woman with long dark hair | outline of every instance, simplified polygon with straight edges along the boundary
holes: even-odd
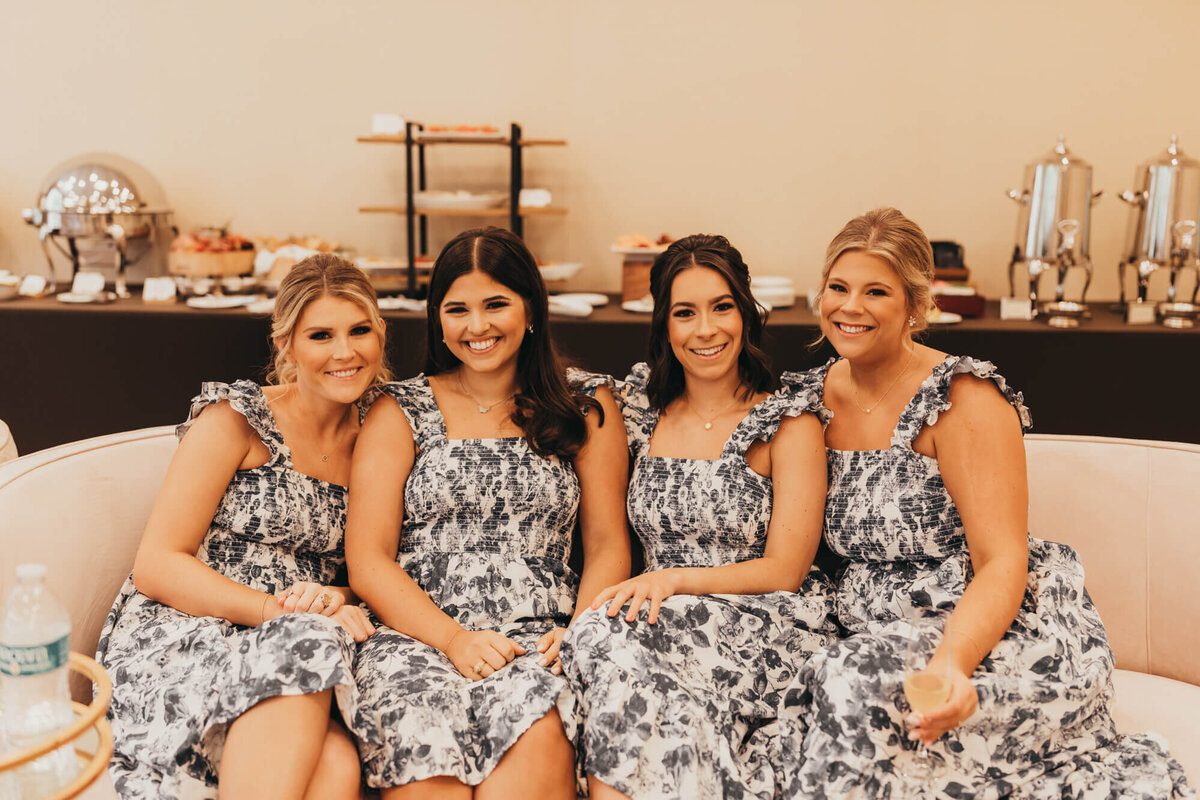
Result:
[[[654,306],[650,338],[650,363],[638,364],[618,391],[634,463],[627,501],[628,516],[646,555],[647,572],[594,594],[590,610],[574,622],[563,645],[563,663],[575,692],[561,709],[582,750],[593,798],[775,797],[773,721],[779,696],[806,657],[829,640],[826,581],[811,565],[820,539],[825,490],[824,452],[819,422],[803,401],[775,394],[761,342],[762,322],[742,256],[723,236],[693,235],[676,242],[657,258],[650,274]]]
[[[435,263],[429,291],[427,373],[387,386],[366,417],[352,469],[347,548],[350,581],[380,622],[379,631],[358,655],[355,673],[371,730],[358,730],[368,783],[383,790],[384,797],[575,797],[574,754],[555,709],[568,690],[558,658],[562,633],[576,612],[577,585],[587,598],[629,574],[629,544],[622,511],[627,470],[624,435],[606,377],[563,370],[548,335],[547,294],[532,255],[518,237],[497,227],[465,231],[446,245]],[[567,565],[577,515],[582,535],[585,565],[579,580]]]

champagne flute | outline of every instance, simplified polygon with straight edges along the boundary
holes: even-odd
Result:
[[[952,654],[951,627],[949,623],[950,612],[941,609],[930,608],[919,610],[916,618],[912,620],[912,631],[905,651],[903,692],[913,712],[922,713],[943,705],[950,697],[953,659],[946,657],[939,666],[930,668],[929,661],[941,642],[948,657]],[[930,751],[924,742],[919,742],[915,751],[905,750],[897,756],[895,764],[897,772],[917,782],[927,782],[945,773],[945,758]]]

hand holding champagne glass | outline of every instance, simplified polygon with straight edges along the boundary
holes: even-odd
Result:
[[[938,708],[948,701],[952,689],[953,651],[952,629],[949,623],[950,613],[941,609],[920,609],[913,623],[912,633],[905,651],[905,676],[903,682],[903,692],[913,712],[922,713]],[[896,770],[910,779],[926,782],[944,773],[945,765],[942,757],[929,751],[923,741],[916,752],[906,750],[896,758]],[[940,647],[941,658],[933,658]]]

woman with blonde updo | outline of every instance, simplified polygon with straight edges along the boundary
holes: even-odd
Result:
[[[829,469],[823,534],[833,551],[849,561],[836,584],[836,620],[850,635],[809,658],[781,702],[783,795],[789,797],[921,797],[1161,798],[1189,796],[1181,767],[1150,736],[1117,736],[1110,713],[1112,657],[1101,621],[1085,590],[1082,566],[1070,547],[1028,536],[1025,458],[1022,435],[1031,420],[1022,398],[988,362],[939,352],[914,340],[931,306],[932,249],[920,227],[896,210],[885,207],[851,220],[827,247],[819,309],[821,331],[840,355],[818,369],[783,376],[787,390],[810,399],[822,418]],[[942,693],[916,714],[900,690],[907,673],[923,670]],[[927,744],[936,769],[922,774],[911,754],[918,740]],[[932,629],[922,623],[943,611],[947,620]]]
[[[180,441],[150,517],[133,568],[110,613],[98,647],[98,658],[114,679],[110,717],[116,742],[110,773],[122,798],[198,797],[357,798],[361,792],[356,747],[338,718],[353,721],[359,698],[351,673],[355,646],[373,633],[372,625],[339,574],[344,564],[343,537],[351,455],[360,427],[359,397],[389,378],[383,358],[385,334],[374,291],[361,271],[333,255],[316,255],[297,264],[280,286],[271,333],[275,359],[267,387],[248,381],[204,384],[179,432]]]

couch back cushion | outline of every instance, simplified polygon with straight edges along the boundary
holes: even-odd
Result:
[[[104,620],[120,587],[131,570],[136,548],[176,444],[172,425],[98,437],[43,450],[0,466],[0,590],[7,594],[15,579],[15,564],[29,561],[46,563],[48,586],[72,617],[71,649],[93,655]]]
[[[1030,532],[1037,537],[1069,544],[1079,552],[1085,568],[1087,588],[1102,615],[1119,667],[1200,684],[1200,624],[1200,585],[1191,574],[1200,560],[1200,446],[1174,443],[1073,436],[1033,435],[1026,436],[1030,498]]]

